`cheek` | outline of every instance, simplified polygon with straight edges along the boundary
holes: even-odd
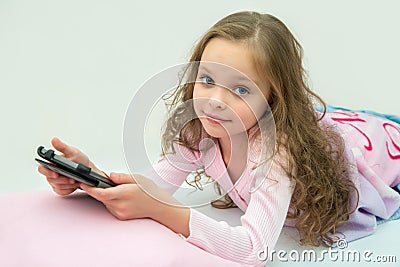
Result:
[[[248,126],[248,124],[254,124],[255,118],[253,112],[250,107],[243,103],[244,104],[237,105],[235,109],[234,108],[234,113],[236,113],[236,115],[237,119],[242,121],[242,123],[246,126]]]
[[[254,98],[247,102],[247,107],[253,115],[252,114],[253,118],[255,116],[258,120],[264,114],[267,109],[268,104],[266,99],[260,99],[258,98],[254,99]]]
[[[192,97],[194,100],[194,98],[198,97],[198,89],[196,84],[193,89]]]
[[[203,104],[204,106],[204,100],[198,99],[202,97],[200,93],[199,94],[200,90],[199,91],[197,87],[196,89],[196,84],[193,91],[192,99],[193,101],[193,106],[195,111],[198,116],[199,114],[200,109],[201,111]]]
[[[202,92],[204,91],[201,89],[201,85],[197,83],[194,85],[193,92],[193,99],[198,98],[204,97]]]
[[[251,108],[249,104],[244,103],[241,105],[236,106],[238,107],[235,111],[237,115],[243,123],[247,129],[253,126],[257,121],[263,114],[265,110],[264,105],[263,106],[257,105],[252,105],[252,107]]]
[[[259,106],[254,109],[255,115],[257,119],[257,120],[261,119],[261,118],[267,110],[266,106],[267,104],[268,103],[263,103],[263,104]]]

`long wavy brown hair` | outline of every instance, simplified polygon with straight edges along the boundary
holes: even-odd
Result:
[[[349,164],[344,155],[344,142],[340,135],[331,127],[318,123],[325,114],[325,110],[319,118],[314,108],[316,104],[326,107],[324,101],[315,93],[311,90],[307,83],[307,77],[302,63],[303,49],[287,27],[277,18],[268,14],[260,14],[256,12],[240,12],[228,16],[219,21],[207,31],[194,48],[190,62],[199,62],[205,47],[212,38],[223,38],[227,40],[246,42],[252,51],[259,76],[268,80],[271,85],[271,94],[269,102],[276,126],[277,146],[277,152],[283,149],[287,155],[286,174],[296,183],[287,217],[294,220],[300,236],[300,243],[314,246],[334,244],[338,226],[347,221],[354,209],[351,205],[351,199],[352,193],[358,195],[357,189],[349,177]],[[198,144],[205,134],[199,119],[193,119],[180,128],[179,123],[180,115],[187,111],[187,107],[178,108],[179,104],[192,99],[194,83],[187,83],[176,90],[170,98],[170,116],[166,123],[162,141],[164,151],[172,147],[173,142],[182,145],[194,151],[198,151]],[[217,207],[233,207],[232,202],[226,195],[227,205],[213,205]],[[196,75],[195,71],[191,70],[188,75]]]

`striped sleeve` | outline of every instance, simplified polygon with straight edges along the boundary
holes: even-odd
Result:
[[[241,218],[241,225],[233,227],[224,221],[217,221],[205,215],[194,209],[191,209],[190,224],[189,222],[190,234],[185,240],[201,248],[206,251],[226,259],[252,266],[258,265],[262,263],[258,258],[258,254],[267,247],[269,251],[274,248],[283,226],[286,217],[294,187],[281,167],[274,163],[271,171],[268,176],[268,178],[260,188],[252,194],[249,204],[245,213]]]
[[[157,163],[153,165],[151,169],[148,170],[141,174],[146,177],[152,180],[156,183],[158,187],[172,195],[182,184],[190,173],[196,170],[200,166],[198,155],[183,146],[175,145],[175,153],[167,154],[160,159]]]

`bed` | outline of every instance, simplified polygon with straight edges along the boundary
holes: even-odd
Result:
[[[143,219],[127,221],[119,221],[109,214],[102,204],[81,192],[77,192],[68,197],[57,197],[50,189],[27,192],[9,193],[0,194],[0,208],[2,212],[0,223],[0,265],[5,267],[22,266],[179,266],[242,266],[236,263],[214,256],[188,243],[171,231],[158,223],[148,219]],[[325,267],[339,263],[344,266],[359,266],[364,265],[377,266],[373,261],[379,256],[393,256],[389,259],[396,262],[388,263],[384,266],[400,266],[400,251],[397,245],[400,235],[400,221],[392,221],[380,225],[374,235],[349,243],[343,251],[356,250],[362,253],[370,251],[370,262],[366,262],[362,257],[358,263],[357,258],[348,260],[339,258],[329,258],[328,253],[322,253],[325,248],[318,248],[314,250],[318,257],[301,259],[301,253],[308,257],[313,257],[306,247],[299,246],[296,240],[297,236],[292,228],[284,228],[275,249],[274,259],[268,261],[268,266],[287,266],[294,263],[298,266],[320,265],[323,261]],[[218,220],[227,220],[232,226],[240,224],[240,217],[242,213],[239,209],[217,210],[208,205],[197,207],[202,212]],[[264,263],[260,255],[260,266]],[[320,262],[321,255],[325,256]],[[300,257],[296,259],[296,252]]]

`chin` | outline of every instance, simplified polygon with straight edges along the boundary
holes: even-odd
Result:
[[[216,138],[220,138],[227,137],[228,136],[226,132],[223,130],[221,131],[213,129],[209,129],[206,127],[204,127],[204,128],[208,135],[210,135],[212,137]]]
[[[212,137],[217,138],[222,138],[227,137],[229,136],[225,129],[221,126],[217,127],[210,127],[207,125],[202,124],[204,129],[207,133],[209,135]]]

